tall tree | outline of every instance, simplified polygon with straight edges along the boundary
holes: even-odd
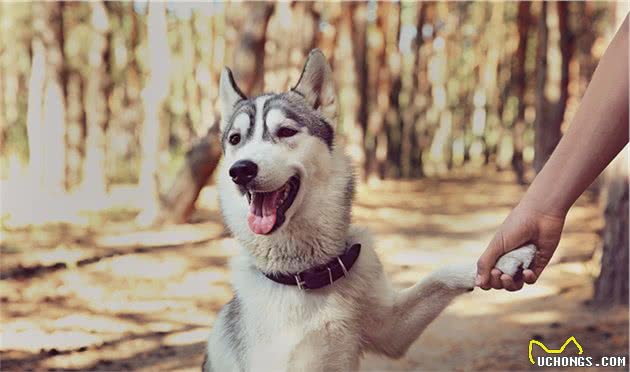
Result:
[[[527,52],[527,44],[530,22],[530,1],[522,1],[518,3],[517,17],[518,39],[518,46],[512,64],[512,84],[518,101],[517,106],[517,114],[513,124],[512,131],[513,153],[511,163],[517,179],[517,182],[522,185],[526,184],[525,175],[525,170],[523,158],[525,123],[525,96],[527,84],[526,70],[525,67]]]
[[[388,43],[396,39],[394,35],[398,35],[400,12],[399,4],[383,3],[376,4],[376,22],[370,25],[368,29],[368,72],[368,94],[367,98],[369,107],[368,124],[366,135],[366,177],[375,176],[381,179],[385,178],[386,173],[388,142],[387,129],[387,114],[390,109],[390,102],[392,90],[392,78],[396,76],[397,71],[392,71],[391,67],[397,67],[388,65],[388,52],[392,52],[392,48],[388,47]]]
[[[106,157],[106,129],[109,118],[109,110],[108,99],[110,87],[108,64],[109,47],[111,35],[107,9],[103,1],[95,1],[90,3],[91,15],[90,19],[92,35],[88,59],[89,73],[85,83],[86,94],[85,98],[86,134],[85,159],[83,165],[83,187],[91,193],[97,199],[103,196],[106,191],[105,161]]]
[[[145,197],[143,210],[138,219],[139,224],[151,224],[158,214],[160,201],[158,177],[160,132],[160,118],[164,101],[169,93],[170,53],[167,35],[167,21],[165,3],[151,2],[148,5],[147,28],[148,74],[145,86],[142,93],[144,116],[140,137],[141,157],[141,164],[139,182],[139,187]]]
[[[339,123],[347,141],[348,152],[356,167],[358,176],[362,181],[365,177],[364,170],[365,158],[364,143],[366,104],[363,98],[365,94],[365,74],[366,68],[365,64],[366,38],[366,11],[367,5],[363,3],[343,3],[340,15],[337,40],[337,47],[334,51],[334,70],[338,84],[340,113]]]
[[[430,145],[431,137],[431,129],[427,117],[432,87],[429,77],[428,64],[429,58],[432,53],[432,40],[434,36],[433,28],[433,24],[435,20],[435,3],[425,3],[423,2],[421,6],[417,29],[418,34],[417,41],[416,69],[414,74],[416,78],[413,105],[416,109],[414,116],[414,128],[416,149],[411,151],[411,175],[418,177],[424,177],[425,154]]]
[[[248,14],[239,32],[239,40],[234,50],[232,70],[240,88],[247,94],[263,91],[264,81],[261,77],[264,75],[264,61],[266,33],[269,19],[274,9],[273,4],[265,2],[253,2],[241,5],[247,10],[243,13]]]
[[[568,25],[568,2],[556,2],[556,8],[552,10],[553,18],[551,24],[555,25],[553,30],[554,34],[559,35],[559,44],[552,47],[560,49],[560,61],[554,60],[554,64],[548,64],[549,29],[548,24],[548,9],[553,4],[545,2],[541,4],[541,15],[539,19],[539,35],[537,75],[537,95],[535,133],[535,151],[534,166],[536,173],[540,171],[555,148],[561,137],[561,125],[563,121],[568,96],[569,64],[573,50],[573,37]],[[559,68],[561,73],[549,74],[549,68]]]
[[[32,62],[29,89],[27,128],[29,151],[29,168],[35,187],[42,188],[45,184],[47,192],[60,193],[65,190],[65,86],[63,48],[63,3],[49,3],[34,3],[33,8],[33,21]]]
[[[601,261],[601,271],[595,283],[594,304],[606,307],[617,304],[627,304],[629,299],[629,272],[628,268],[629,254],[629,233],[628,229],[629,218],[628,150],[624,149],[605,172],[605,184],[603,204],[605,224],[602,234],[603,253]]]

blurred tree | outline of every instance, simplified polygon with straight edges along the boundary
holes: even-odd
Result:
[[[535,163],[534,167],[537,173],[542,167],[546,159],[545,154],[550,155],[547,144],[555,142],[559,136],[559,128],[554,128],[546,115],[548,107],[545,95],[545,89],[547,78],[548,69],[547,68],[548,34],[547,15],[548,3],[544,2],[539,4],[540,8],[538,16],[538,30],[537,51],[536,56],[537,60],[536,69],[536,110],[535,133]]]
[[[480,49],[484,50],[480,55],[482,60],[478,68],[478,83],[473,96],[473,102],[475,109],[473,116],[473,134],[476,138],[471,147],[477,145],[477,152],[483,153],[483,163],[489,164],[491,153],[496,152],[496,136],[498,129],[499,90],[497,86],[500,59],[504,46],[494,44],[494,40],[504,40],[505,38],[502,24],[505,4],[500,2],[489,7],[489,19],[484,26],[486,37],[479,39]]]
[[[628,265],[629,257],[629,218],[628,150],[624,149],[605,172],[605,185],[603,199],[605,224],[602,234],[603,254],[601,260],[601,271],[595,283],[594,303],[599,306],[608,307],[617,304],[627,304],[629,299],[629,269]]]
[[[539,19],[539,35],[537,75],[537,96],[535,130],[535,150],[534,167],[536,172],[540,171],[561,138],[561,126],[566,108],[568,93],[569,64],[573,53],[573,37],[568,25],[568,3],[559,1],[554,4],[546,2],[540,4],[541,12]],[[554,26],[552,32],[556,35],[555,39],[560,40],[552,46],[559,49],[560,60],[554,59],[548,64],[548,55],[555,56],[555,54],[549,54],[549,30],[548,23]],[[557,6],[551,9],[553,18],[548,17],[547,12],[553,5]],[[556,70],[549,72],[550,68]],[[559,67],[560,73],[556,72]]]
[[[239,87],[245,94],[250,95],[262,92],[264,85],[264,68],[265,46],[267,27],[269,20],[274,9],[274,4],[267,2],[252,2],[252,3],[243,4],[246,10],[242,13],[247,15],[239,32],[239,38],[234,51],[232,69],[236,80]],[[284,35],[285,38],[290,38],[289,35]]]
[[[83,163],[83,188],[89,191],[94,198],[99,199],[105,195],[106,191],[105,161],[106,157],[106,130],[109,119],[109,105],[108,101],[110,88],[110,75],[108,58],[111,35],[107,9],[103,1],[95,1],[90,3],[91,14],[90,21],[92,27],[89,57],[88,56],[89,74],[85,84],[85,108],[86,120],[85,159]]]
[[[401,38],[401,43],[403,56],[401,70],[401,86],[400,105],[402,128],[401,126],[400,167],[401,177],[408,178],[421,174],[422,170],[419,164],[420,154],[418,143],[417,125],[420,106],[424,103],[420,94],[418,84],[422,72],[419,51],[422,44],[422,38],[420,31],[425,20],[426,3],[410,3],[404,15],[404,23],[401,27],[401,34],[405,30]]]
[[[28,92],[28,85],[30,73],[33,31],[33,25],[31,7],[30,3],[2,2],[0,6],[0,58],[1,82],[0,89],[1,99],[4,103],[1,113],[4,126],[0,128],[0,135],[4,141],[0,146],[1,159],[10,160],[14,159],[27,160],[28,153],[26,121],[28,106],[28,94],[22,92]]]
[[[33,3],[33,25],[34,35],[32,43],[32,54],[33,54],[29,87],[28,116],[27,123],[30,173],[33,178],[33,186],[42,190],[55,194],[62,193],[65,189],[65,122],[66,118],[65,107],[65,77],[63,51],[63,3]]]
[[[368,125],[366,135],[366,177],[376,176],[380,179],[384,179],[386,175],[388,145],[387,114],[389,112],[392,89],[396,91],[400,88],[392,84],[396,78],[399,62],[396,55],[391,55],[393,64],[388,66],[390,53],[396,53],[387,43],[396,42],[399,28],[400,8],[392,3],[375,3],[376,22],[369,25],[367,35],[368,45],[367,57],[370,62],[368,66],[368,94],[367,98],[369,111],[368,116]]]
[[[158,215],[160,202],[159,186],[158,179],[160,128],[160,117],[162,113],[163,104],[169,92],[170,76],[170,50],[167,41],[167,21],[165,3],[152,2],[148,4],[147,29],[147,49],[148,59],[147,64],[148,76],[142,94],[142,98],[144,110],[144,119],[140,133],[141,162],[139,186],[145,199],[143,211],[138,217],[138,222],[143,225],[152,223]]]
[[[366,92],[365,88],[366,76],[366,48],[367,6],[364,2],[342,3],[337,41],[337,47],[334,51],[334,59],[333,70],[337,75],[340,112],[340,124],[346,139],[348,152],[356,167],[359,179],[365,180],[365,151],[364,138],[367,108],[365,100]]]
[[[417,80],[413,103],[415,107],[414,123],[415,143],[417,148],[411,152],[411,170],[412,175],[419,177],[425,176],[424,168],[425,164],[425,155],[429,146],[434,131],[428,118],[428,112],[431,95],[431,82],[429,78],[428,60],[432,52],[432,40],[434,36],[434,25],[435,3],[423,3],[421,7],[417,26],[418,40],[416,47],[416,68],[414,74]]]
[[[449,106],[447,83],[453,64],[449,64],[448,56],[451,45],[452,25],[447,26],[446,20],[448,20],[450,12],[448,3],[437,3],[435,7],[436,19],[433,25],[434,29],[434,39],[432,43],[432,54],[428,62],[428,76],[431,87],[431,105],[428,110],[426,118],[434,128],[429,149],[434,174],[444,174],[452,164],[452,145],[453,114]],[[479,129],[484,127],[479,124],[485,121],[485,117],[481,120],[472,120],[473,132],[482,133]],[[479,8],[481,16],[479,21],[483,22],[485,15],[485,5]],[[481,51],[481,42],[477,47]],[[481,154],[480,148],[477,154]]]
[[[525,96],[527,84],[527,80],[525,67],[527,50],[527,45],[530,21],[530,2],[526,1],[522,1],[518,3],[517,19],[518,37],[518,44],[516,53],[512,60],[512,79],[511,84],[513,85],[517,101],[517,112],[512,129],[512,135],[513,151],[511,163],[516,176],[517,182],[522,185],[526,184],[525,175],[525,166],[523,160],[525,121]]]

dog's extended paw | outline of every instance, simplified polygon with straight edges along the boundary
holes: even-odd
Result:
[[[536,246],[532,244],[528,244],[528,245],[518,248],[507,253],[500,257],[495,266],[495,268],[508,275],[513,276],[520,270],[527,269],[531,263],[536,252]]]
[[[476,267],[468,265],[451,265],[444,267],[434,273],[435,277],[445,286],[450,289],[472,291],[475,286]]]

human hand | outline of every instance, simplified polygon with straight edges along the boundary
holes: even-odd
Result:
[[[565,214],[550,215],[539,211],[524,201],[513,210],[500,227],[487,248],[477,262],[477,272],[476,285],[485,290],[492,288],[513,291],[520,290],[525,283],[534,284],[550,260],[558,245],[564,224]],[[536,244],[537,250],[533,261],[528,269],[523,270],[522,274],[514,277],[503,273],[494,267],[499,257],[508,252],[523,246],[528,243]]]

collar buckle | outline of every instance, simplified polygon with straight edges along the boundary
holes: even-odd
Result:
[[[337,260],[341,267],[343,272],[343,275],[344,277],[348,275],[348,272],[343,262],[339,256],[338,255]]]
[[[298,273],[299,274],[295,274],[294,277],[296,281],[296,283],[299,289],[302,290],[306,291],[309,289],[304,286],[306,283],[305,281],[300,278],[300,274]]]

